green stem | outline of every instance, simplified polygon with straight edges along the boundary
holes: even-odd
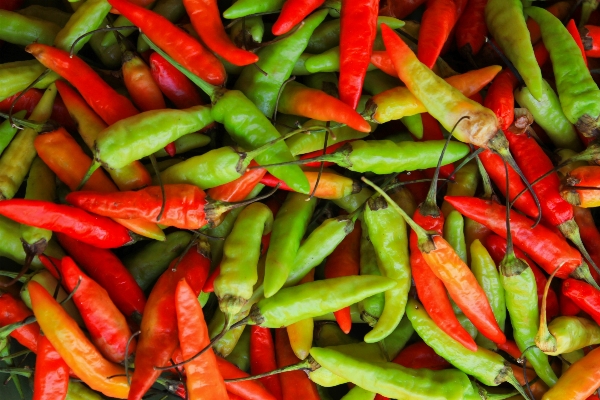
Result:
[[[32,378],[33,372],[31,369],[23,368],[0,368],[0,373],[5,373],[23,376],[28,378]]]
[[[244,377],[232,379],[225,379],[225,382],[228,383],[240,382],[258,379],[271,376],[282,373],[287,372],[301,370],[309,371],[313,371],[321,366],[316,367],[316,362],[309,356],[308,358],[296,364],[294,364],[267,372],[260,374]]]
[[[75,190],[76,191],[80,191],[87,182],[91,177],[96,170],[101,166],[101,165],[100,161],[94,160],[90,167],[86,173],[86,174]]]

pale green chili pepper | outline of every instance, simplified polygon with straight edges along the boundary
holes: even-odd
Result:
[[[445,220],[443,236],[448,242],[463,261],[467,264],[467,252],[464,231],[464,220],[462,215],[458,211],[454,210],[447,215]]]

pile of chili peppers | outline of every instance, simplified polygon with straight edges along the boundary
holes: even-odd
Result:
[[[600,16],[599,1],[461,0],[94,0],[37,2],[0,0],[0,233],[0,371],[4,376],[0,399],[16,395],[37,400],[168,397],[190,399],[300,400],[447,399],[598,399],[600,384],[600,245],[597,208],[600,204]]]

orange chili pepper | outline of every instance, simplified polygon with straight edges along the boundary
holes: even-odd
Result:
[[[361,190],[361,185],[356,181],[333,172],[324,171],[321,175],[314,196],[323,199],[339,199],[357,193]],[[268,173],[259,181],[266,186],[273,187],[279,185],[279,189],[289,191],[294,191],[285,182]],[[316,171],[303,171],[308,180],[310,187],[310,192],[314,191],[319,173]]]
[[[561,400],[565,399],[576,400],[584,400],[594,393],[597,389],[600,378],[600,348],[596,348],[589,353],[583,358],[572,364],[561,376],[555,385],[544,394],[543,400]]]

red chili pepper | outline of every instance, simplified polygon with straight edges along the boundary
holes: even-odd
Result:
[[[538,306],[541,311],[545,286],[547,282],[547,278],[535,263],[524,253],[519,248],[514,248],[515,255],[526,262],[530,267],[535,277],[538,297]],[[493,234],[486,238],[484,244],[496,264],[499,265],[506,253],[507,244],[506,240],[497,235]],[[559,315],[559,304],[555,289],[550,288],[547,296],[546,311],[547,319],[550,320]]]
[[[20,322],[33,315],[30,309],[20,300],[7,293],[0,293],[0,327]],[[34,322],[23,326],[11,332],[10,336],[17,340],[19,343],[33,352],[37,352],[40,330],[38,323]]]
[[[556,268],[560,268],[556,274],[557,278],[565,278],[583,263],[581,254],[567,243],[565,239],[557,235],[547,228],[540,224],[533,228],[534,221],[516,212],[510,211],[511,231],[515,245],[527,253],[532,259],[550,275]],[[469,197],[458,197],[445,196],[446,200],[463,215],[485,225],[501,237],[506,238],[506,208],[498,203]]]
[[[226,385],[228,392],[236,395],[248,400],[275,400],[274,396],[258,382],[251,380],[246,381],[236,382],[226,382]],[[217,357],[217,364],[220,372],[224,379],[232,379],[248,377],[249,375],[230,362],[220,357]]]
[[[378,68],[390,76],[397,77],[397,72],[393,64],[391,59],[386,51],[373,51],[371,55],[370,62]]]
[[[515,342],[511,340],[507,340],[505,343],[501,344],[497,344],[498,349],[499,349],[505,352],[511,356],[516,360],[522,357],[522,353]]]
[[[514,96],[514,90],[517,86],[518,82],[513,73],[509,70],[505,69],[495,77],[490,86],[484,101],[484,106],[492,110],[497,116],[502,130],[506,130],[512,125],[514,118],[514,105],[515,101]]]
[[[210,274],[206,280],[206,281],[202,289],[202,292],[206,293],[210,293],[214,292],[214,282],[216,278],[220,275],[220,263]]]
[[[135,192],[131,191],[110,193],[86,192],[72,192],[66,196],[66,200],[71,204],[97,214],[114,218],[131,219],[139,218],[169,226],[173,226],[183,229],[199,229],[211,221],[211,215],[206,214],[205,207],[209,204],[206,198],[206,194],[196,186],[185,184],[171,184],[164,187],[166,197],[164,211],[161,219],[157,222],[157,217],[161,211],[163,200],[160,186],[150,186]]]
[[[586,56],[590,58],[596,58],[600,57],[600,27],[593,25],[585,25],[584,29],[582,29],[580,36],[584,47]]]
[[[354,230],[346,236],[331,254],[327,258],[324,269],[324,273],[325,279],[347,276],[358,275],[360,268],[360,253],[361,225],[358,220],[354,226]],[[343,332],[347,334],[351,331],[352,323],[350,308],[349,306],[334,312],[335,318]]]
[[[419,6],[423,4],[427,0],[388,0],[386,6],[380,9],[379,15],[385,15],[394,17],[400,19],[404,18],[416,10]]]
[[[231,182],[212,188],[207,191],[207,195],[211,198],[217,200],[228,202],[242,201],[248,196],[264,176],[267,172],[266,169],[260,168],[247,170],[241,177]],[[253,159],[249,166],[252,167],[259,166]]]
[[[457,22],[455,29],[456,44],[460,51],[467,51],[474,55],[480,51],[484,43],[488,32],[485,20],[485,8],[488,0],[470,0]]]
[[[417,369],[425,368],[433,370],[440,370],[453,367],[450,363],[440,356],[435,353],[435,351],[424,342],[420,341],[410,345],[403,349],[392,361],[393,362],[408,368]]]
[[[66,398],[69,384],[69,368],[65,362],[45,336],[39,336],[36,358],[33,393],[32,400],[53,400]]]
[[[73,238],[61,233],[57,233],[56,236],[60,244],[81,268],[94,280],[103,288],[107,291],[111,300],[124,315],[129,318],[136,314],[142,315],[146,302],[146,298],[143,292],[131,274],[125,267],[117,256],[109,250],[98,248],[81,242]]]
[[[419,32],[418,49],[417,54],[420,61],[430,68],[432,68],[440,54],[445,43],[448,38],[457,19],[457,6],[454,0],[429,0],[421,21],[421,26]]]
[[[592,286],[584,282],[572,278],[568,278],[563,283],[562,288],[562,293],[570,299],[593,319],[596,323],[600,324],[600,291],[596,289]]]
[[[0,202],[0,214],[21,223],[66,234],[83,242],[102,248],[114,248],[123,246],[133,241],[127,229],[108,218],[91,214],[83,210],[77,208],[44,201],[21,199],[11,199]]]
[[[302,371],[292,371],[280,375],[281,382],[284,400],[296,400],[300,399],[307,400],[319,400],[320,398],[315,384],[308,378],[307,374]],[[298,363],[300,361],[296,356],[293,351],[285,328],[276,329],[275,340],[276,356],[278,368],[286,367],[290,365]]]
[[[585,208],[578,207],[574,207],[574,217],[580,231],[581,238],[593,261],[598,265],[600,265],[600,234],[590,210]],[[592,268],[590,271],[596,280],[600,280],[595,270]]]
[[[250,362],[251,374],[255,375],[271,371],[277,369],[275,357],[275,351],[273,339],[270,329],[254,325],[250,326]],[[258,379],[273,395],[278,400],[283,400],[282,389],[279,374]]]
[[[565,316],[576,316],[581,312],[581,308],[576,304],[570,298],[564,294],[564,290],[562,288],[559,293],[560,315]],[[564,286],[565,281],[563,281],[561,286]]]
[[[415,232],[411,230],[410,235],[410,261],[412,273],[418,295],[426,310],[436,324],[447,334],[467,348],[473,351],[477,350],[477,345],[466,330],[461,326],[455,315],[444,284],[434,273],[423,257],[419,249],[417,236]],[[444,224],[444,218],[440,213],[440,217],[429,216],[422,213],[422,205],[415,212],[413,216],[414,221],[426,230],[436,231],[441,236]]]
[[[177,108],[182,109],[204,104],[196,87],[189,79],[166,60],[159,53],[152,53],[149,58],[151,72],[154,79],[163,93]]]
[[[210,84],[217,85],[223,84],[226,76],[225,70],[221,62],[209,51],[191,36],[180,29],[164,17],[158,14],[125,0],[107,0],[110,4],[135,25],[153,42],[162,49],[185,68]]]
[[[338,199],[357,192],[360,190],[360,186],[356,181],[329,171],[324,171],[320,176],[316,190],[315,189],[319,175],[319,171],[303,171],[310,185],[310,192],[314,190],[314,196],[318,198],[327,199]],[[266,186],[273,187],[279,185],[279,189],[287,191],[294,191],[285,182],[268,173],[261,179],[260,183]]]
[[[340,99],[354,109],[357,107],[362,90],[364,78],[368,67],[377,29],[378,0],[342,0],[340,26],[340,65],[339,88]]]
[[[343,146],[347,143],[351,142],[353,140],[349,140],[336,143],[327,147],[325,154],[330,154],[334,152],[338,149]],[[323,150],[316,150],[316,151],[300,155],[300,160],[304,160],[316,157],[323,155]],[[317,161],[303,164],[304,167],[320,167],[321,162]],[[323,162],[324,167],[329,167],[335,164],[332,162]]]
[[[53,104],[52,114],[51,114],[50,119],[57,122],[60,125],[70,130],[76,130],[76,125],[69,113],[61,97],[57,96]],[[38,89],[30,89],[22,95],[13,107],[13,113],[23,110],[27,110],[27,115],[31,114],[35,106],[37,105],[43,94],[43,91]],[[8,113],[14,100],[21,94],[18,93],[1,101],[0,102],[0,112]]]
[[[141,334],[139,338],[135,359],[135,368],[132,378],[129,396],[130,400],[140,400],[159,376],[161,372],[154,370],[154,366],[165,366],[178,345],[178,339],[177,319],[175,307],[175,292],[177,284],[181,279],[185,279],[192,288],[196,297],[200,292],[206,279],[210,266],[210,259],[197,246],[193,246],[181,259],[177,258],[173,260],[167,269],[156,282],[148,299],[141,322]]]
[[[100,77],[93,69],[77,56],[70,57],[68,52],[49,46],[39,43],[35,43],[26,47],[26,51],[30,53],[45,66],[57,73],[68,81],[79,91],[86,101],[92,108],[106,123],[110,125],[122,119],[138,114],[139,112],[133,105],[129,99],[119,94],[104,81]]]
[[[324,0],[288,0],[283,5],[282,10],[272,28],[272,33],[277,36],[284,34],[288,32],[299,23],[313,11],[324,3]]]
[[[575,19],[570,19],[566,26],[567,29],[577,44],[581,51],[583,59],[587,67],[587,59],[585,50],[576,24],[574,20]]]

